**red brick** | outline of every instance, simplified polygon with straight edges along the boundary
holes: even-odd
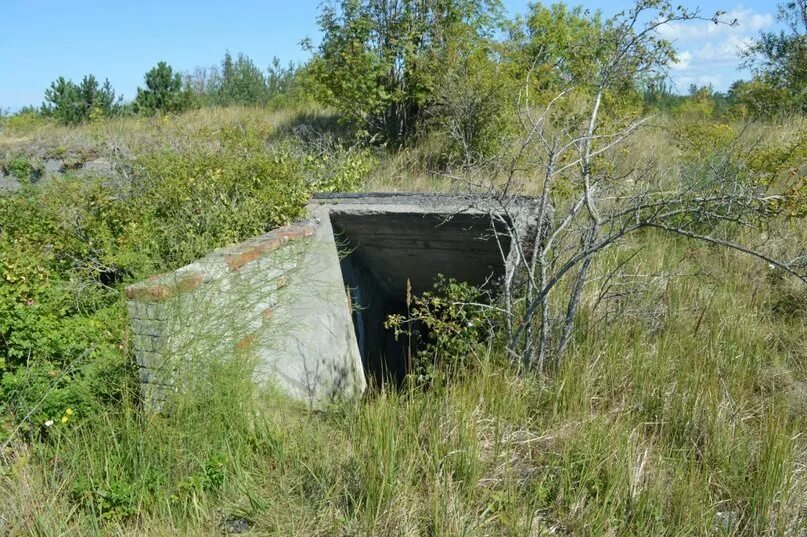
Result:
[[[175,281],[173,285],[174,292],[186,292],[194,290],[200,287],[204,281],[203,275],[198,273],[188,273]]]
[[[305,237],[305,230],[300,228],[292,228],[288,229],[284,229],[278,230],[278,236],[282,242],[286,242],[297,239]]]
[[[259,258],[262,252],[256,248],[252,248],[238,254],[225,255],[225,261],[231,271],[237,270],[248,263]]]
[[[261,257],[265,252],[277,249],[280,245],[280,240],[275,238],[271,238],[262,241],[247,249],[236,254],[232,254],[225,256],[225,261],[231,271],[235,271],[247,264]]]
[[[240,351],[244,351],[249,349],[255,345],[257,339],[256,335],[252,334],[245,337],[238,342],[235,346],[236,350]]]
[[[267,252],[272,251],[278,248],[283,244],[291,241],[312,236],[316,227],[312,225],[293,225],[295,224],[275,229],[269,233],[267,238],[256,242],[256,241],[251,242],[249,247],[242,251],[225,256],[225,261],[231,271],[235,271],[247,264],[257,259]]]
[[[204,281],[203,275],[196,273],[188,273],[177,276],[176,279],[168,284],[160,284],[149,287],[128,287],[125,292],[128,299],[144,302],[153,302],[166,300],[179,294],[191,291],[201,286]],[[170,276],[165,277],[170,279]]]

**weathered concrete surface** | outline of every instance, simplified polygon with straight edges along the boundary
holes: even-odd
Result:
[[[289,279],[284,295],[272,312],[272,328],[264,341],[258,373],[259,379],[278,382],[288,393],[313,404],[324,398],[357,396],[364,392],[366,383],[350,313],[350,306],[344,288],[333,232],[326,207],[315,207],[308,211],[316,224],[314,232]]]
[[[352,396],[363,391],[365,385],[347,301],[343,290],[332,230],[326,221],[307,221],[278,229],[235,246],[221,249],[181,269],[131,286],[126,291],[134,345],[146,402],[160,408],[168,390],[184,390],[194,375],[211,362],[234,359],[248,359],[254,368],[256,380],[275,384],[295,396],[313,403],[329,397]]]
[[[510,235],[526,239],[534,227],[537,201],[533,198],[516,197],[502,203],[469,194],[416,194],[371,193],[367,194],[330,194],[314,196],[311,206],[326,206],[342,249],[360,257],[366,266],[372,268],[386,291],[398,293],[405,290],[408,279],[415,293],[430,289],[437,273],[476,285],[492,282],[506,271],[505,258],[511,255]]]
[[[507,259],[512,256],[509,231],[516,230],[519,237],[527,237],[533,224],[535,200],[519,198],[507,206],[469,196],[447,195],[345,194],[316,197],[309,206],[309,219],[217,251],[179,270],[127,287],[134,346],[146,398],[159,406],[168,390],[183,390],[196,369],[212,361],[249,358],[256,381],[273,384],[313,405],[327,398],[356,396],[366,389],[365,373],[400,369],[405,350],[382,325],[389,314],[402,312],[408,282],[416,294],[431,287],[437,273],[491,288],[508,269]]]

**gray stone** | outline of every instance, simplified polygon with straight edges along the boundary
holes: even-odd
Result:
[[[241,516],[231,515],[224,520],[221,525],[222,529],[225,533],[240,534],[249,532],[252,525],[251,521]]]
[[[35,172],[34,177],[34,184],[39,185],[45,185],[53,179],[63,177],[63,161],[51,158],[45,160],[42,167]]]
[[[52,158],[45,160],[43,168],[43,175],[46,176],[53,176],[51,175],[61,176],[64,168],[64,164],[62,160]]]
[[[0,195],[4,192],[15,192],[21,189],[22,186],[20,181],[16,178],[12,176],[8,175],[0,175]]]
[[[102,177],[111,177],[116,175],[115,169],[112,163],[106,158],[99,158],[87,162],[82,165],[79,171],[79,175],[90,175]]]

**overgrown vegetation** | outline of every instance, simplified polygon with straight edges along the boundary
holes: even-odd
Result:
[[[763,32],[755,42],[743,52],[746,60],[746,66],[752,69],[755,77],[749,83],[739,82],[731,88],[738,101],[758,113],[783,112],[793,111],[804,113],[807,109],[807,44],[805,37],[807,33],[807,3],[803,0],[781,2],[778,11],[778,19],[786,28],[778,32]]]
[[[314,153],[312,148],[290,141],[266,147],[263,131],[224,126],[212,137],[184,139],[182,148],[157,148],[122,164],[129,180],[112,184],[105,178],[67,177],[36,187],[30,184],[17,194],[0,197],[0,272],[4,283],[0,290],[0,367],[6,373],[0,391],[0,406],[6,414],[21,417],[36,411],[25,420],[36,437],[46,416],[59,405],[68,406],[86,416],[119,399],[131,380],[125,337],[126,314],[120,291],[124,284],[178,267],[218,247],[239,241],[299,218],[304,205],[313,190],[346,190],[357,184],[372,167],[372,157],[367,152]],[[48,390],[58,378],[58,390]]]
[[[721,96],[704,87],[676,97],[657,75],[675,56],[669,44],[630,26],[581,9],[535,4],[523,18],[507,21],[497,3],[484,1],[340,2],[320,12],[325,37],[309,65],[257,67],[247,56],[226,54],[220,66],[183,76],[162,62],[149,72],[133,104],[121,105],[109,86],[88,75],[79,85],[59,78],[46,95],[47,106],[0,118],[0,167],[21,181],[19,191],[0,193],[0,529],[13,534],[201,534],[247,530],[269,534],[366,535],[798,535],[807,528],[807,443],[801,434],[807,417],[807,287],[798,278],[804,267],[807,141],[798,74],[804,68],[801,1],[782,5],[793,32],[763,36],[752,54],[755,77]],[[407,314],[388,319],[390,333],[418,342],[404,386],[373,386],[362,401],[334,402],[319,413],[251,383],[249,361],[222,362],[212,355],[166,414],[142,413],[121,288],[297,218],[313,191],[471,189],[505,199],[510,193],[543,194],[555,210],[546,235],[558,241],[533,268],[519,271],[494,303],[466,284],[440,278],[431,293],[406,297]],[[604,240],[607,246],[551,281],[566,261]],[[758,260],[695,235],[743,245],[772,262]],[[110,171],[87,175],[80,166],[98,156],[110,162]],[[670,20],[687,21],[691,13],[654,2]],[[754,87],[764,88],[766,109],[743,97]],[[64,162],[63,174],[45,177],[45,161]],[[662,234],[662,225],[689,233]]]

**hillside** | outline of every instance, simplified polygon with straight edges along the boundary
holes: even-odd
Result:
[[[798,16],[787,34],[762,34],[751,54],[751,80],[736,82],[726,94],[695,85],[687,96],[672,94],[665,77],[679,59],[657,28],[688,23],[731,24],[667,2],[642,2],[608,20],[598,12],[534,3],[523,17],[507,18],[496,2],[411,3],[343,2],[323,7],[317,20],[324,37],[307,64],[260,71],[247,56],[226,54],[219,72],[182,75],[162,61],[147,73],[134,101],[123,102],[90,74],[77,84],[60,76],[46,91],[43,106],[0,115],[0,533],[11,535],[595,535],[806,535],[807,523],[807,130],[803,36]],[[509,248],[496,279],[474,266],[481,288],[438,276],[430,290],[412,286],[403,262],[393,272],[403,292],[376,338],[399,342],[409,355],[398,377],[367,374],[371,384],[359,398],[299,401],[273,384],[253,383],[254,355],[211,352],[181,369],[158,410],[143,395],[125,289],[139,281],[159,288],[167,274],[215,252],[222,275],[315,226],[295,225],[249,249],[224,249],[302,219],[313,195],[356,192],[473,192],[492,221],[522,196],[530,196],[531,225],[525,236],[499,216]],[[353,242],[328,231],[333,271],[362,240],[380,251],[387,246],[353,215]],[[261,303],[249,316],[261,323],[275,311]],[[805,7],[799,2],[783,4],[782,18]],[[344,297],[354,311],[359,303],[347,284]]]
[[[71,326],[105,326],[101,337],[70,328],[74,345],[94,345],[93,360],[64,361],[68,376],[49,395],[24,435],[41,440],[31,445],[18,434],[4,450],[3,515],[9,530],[51,533],[103,527],[105,532],[147,534],[216,532],[219,525],[249,524],[254,532],[312,534],[392,533],[649,534],[673,527],[682,533],[704,534],[743,520],[773,532],[804,527],[806,446],[800,432],[807,417],[805,292],[761,262],[736,253],[648,231],[609,252],[594,269],[604,277],[627,255],[634,256],[630,268],[621,269],[604,289],[585,299],[589,328],[554,374],[526,378],[506,362],[495,345],[477,349],[470,371],[438,390],[376,388],[363,402],[338,404],[324,413],[312,413],[279,395],[258,393],[250,385],[243,364],[215,364],[170,417],[141,415],[135,406],[136,386],[126,382],[98,394],[97,375],[125,376],[126,350],[112,352],[127,332],[119,299],[98,289],[79,293],[85,305],[73,313]],[[32,160],[83,154],[121,164],[135,162],[149,170],[169,170],[180,178],[214,164],[275,174],[277,150],[292,159],[312,146],[295,135],[289,124],[329,117],[324,113],[266,112],[259,109],[214,109],[189,113],[171,120],[121,120],[73,129],[45,127],[21,135],[6,135],[0,144],[6,155]],[[108,186],[68,174],[19,193],[12,213],[3,199],[5,230],[11,218],[28,240],[61,241],[71,250],[76,230],[102,245],[96,265],[48,266],[45,279],[72,294],[95,266],[130,260],[112,286],[176,264],[216,244],[259,231],[260,222],[218,220],[222,235],[204,236],[177,229],[188,208],[162,214],[160,236],[180,243],[150,251],[135,230],[126,231],[109,246],[107,232],[150,221],[148,214],[102,196]],[[358,177],[330,178],[366,190],[452,188],[449,182],[419,170],[417,149],[389,154],[345,153],[340,163],[362,154],[371,162]],[[34,402],[60,365],[52,361],[3,378],[4,393],[15,398],[16,415]],[[633,158],[665,154],[655,162],[666,171],[677,161],[667,129],[657,129],[629,146]],[[803,130],[798,123],[754,128],[775,138]],[[72,226],[43,224],[65,216],[68,206],[78,219]],[[804,227],[794,223],[788,232],[793,241],[804,241]],[[132,222],[126,225],[92,209],[101,201],[103,210]],[[137,205],[159,202],[156,192],[132,201]],[[5,280],[18,275],[5,252]],[[29,292],[34,302],[57,299],[41,297],[33,281]],[[97,408],[99,395],[114,403]]]

